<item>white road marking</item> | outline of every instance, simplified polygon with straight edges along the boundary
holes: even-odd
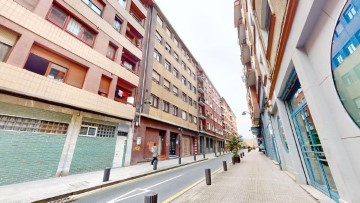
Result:
[[[108,203],[113,203],[117,202],[134,197],[151,191],[150,189],[157,186],[170,181],[177,178],[181,177],[183,175],[179,175],[174,177],[158,183],[143,189],[141,188],[137,188],[126,193],[107,202]],[[143,192],[138,193],[128,196],[126,196],[137,191],[139,191],[139,190]]]

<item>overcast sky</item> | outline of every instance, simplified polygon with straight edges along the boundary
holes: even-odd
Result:
[[[242,116],[241,114],[244,110],[248,111],[246,101],[246,90],[244,84],[241,79],[243,67],[240,62],[240,49],[237,38],[237,31],[234,27],[234,15],[233,0],[156,0],[156,2],[178,34],[205,71],[218,91],[226,100],[237,117],[238,132],[246,138],[254,138],[249,130],[251,126],[251,121],[249,115]]]

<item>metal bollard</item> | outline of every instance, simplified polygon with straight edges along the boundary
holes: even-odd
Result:
[[[211,185],[211,169],[205,169],[205,175],[206,181],[206,185]]]
[[[205,154],[204,152],[203,157],[205,160]]]
[[[103,178],[103,182],[109,181],[110,173],[111,168],[105,168]]]
[[[245,153],[243,151],[243,156],[245,156]]]
[[[153,163],[153,170],[157,170],[157,165],[158,161],[156,159]]]
[[[150,192],[145,195],[144,203],[157,203],[158,194],[154,192]]]
[[[215,152],[215,158],[217,155],[216,150]]]
[[[194,155],[194,161],[196,161],[196,155]]]
[[[240,152],[240,158],[244,157],[243,156],[242,152],[241,154]]]
[[[178,163],[181,164],[181,157],[179,157]]]
[[[227,165],[226,161],[223,161],[223,165],[224,171],[227,171]]]

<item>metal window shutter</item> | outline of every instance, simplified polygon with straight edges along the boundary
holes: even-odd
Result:
[[[18,35],[11,31],[3,27],[0,27],[0,40],[1,42],[10,46],[13,46],[15,43],[17,39]]]

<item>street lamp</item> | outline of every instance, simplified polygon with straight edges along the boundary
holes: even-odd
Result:
[[[244,115],[249,114],[252,118],[252,114],[247,111],[243,111],[241,115]]]

